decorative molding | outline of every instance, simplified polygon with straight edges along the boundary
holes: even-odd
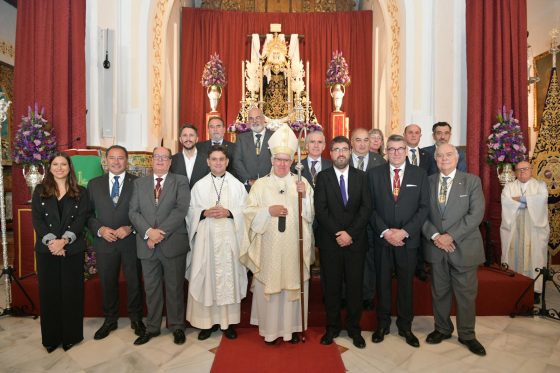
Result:
[[[390,0],[387,5],[388,11],[390,15],[390,25],[392,37],[391,48],[391,85],[390,89],[391,95],[390,107],[391,111],[391,128],[393,131],[398,129],[400,125],[400,65],[400,29],[398,17],[399,13],[398,5],[396,0]]]
[[[0,54],[1,54],[12,59],[16,58],[15,57],[15,46],[10,43],[0,39]]]
[[[291,0],[282,4],[283,11],[288,12],[324,12],[347,11],[352,11],[355,6],[355,0]],[[200,8],[211,9],[217,9],[231,11],[243,11],[252,12],[265,11],[269,8],[268,3],[274,1],[275,6],[270,8],[278,9],[277,0],[202,0]]]
[[[166,6],[168,0],[159,0],[155,6],[155,12],[153,28],[153,32],[152,51],[153,55],[152,70],[153,74],[152,97],[152,123],[155,128],[160,127],[161,121],[162,82],[162,65],[163,33],[164,17]]]

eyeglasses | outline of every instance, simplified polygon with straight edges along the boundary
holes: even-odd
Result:
[[[167,161],[171,159],[172,158],[166,155],[162,155],[156,154],[157,155],[153,155],[153,159],[160,161]]]
[[[248,117],[248,123],[257,122],[255,121],[259,120],[263,119],[263,116],[259,116],[255,117]]]
[[[521,168],[516,168],[515,172],[516,171],[517,172],[526,172],[531,170],[531,167],[525,167]]]
[[[406,148],[405,147],[401,147],[397,148],[389,147],[391,148],[387,148],[387,153],[392,154],[403,154],[406,150]]]
[[[287,159],[279,158],[274,157],[273,160],[279,163],[291,163],[292,161],[291,159]]]
[[[331,152],[336,153],[345,153],[350,151],[351,150],[347,147],[343,147],[345,148],[333,148],[331,151]]]

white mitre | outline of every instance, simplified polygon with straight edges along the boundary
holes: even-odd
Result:
[[[279,154],[286,154],[292,157],[297,150],[298,144],[298,140],[294,133],[287,124],[283,124],[273,133],[268,142],[270,150],[273,156]]]

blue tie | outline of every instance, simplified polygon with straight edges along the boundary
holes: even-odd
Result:
[[[346,206],[347,202],[347,196],[345,183],[344,179],[344,175],[340,175],[340,189],[344,206]]]
[[[119,196],[119,176],[114,176],[114,181],[111,192],[111,198],[114,206],[116,206],[118,202]]]

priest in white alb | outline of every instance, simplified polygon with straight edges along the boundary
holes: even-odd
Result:
[[[307,320],[308,286],[314,245],[312,233],[312,225],[314,217],[313,202],[313,190],[305,178],[298,182],[297,176],[289,172],[298,144],[296,136],[287,125],[282,125],[269,139],[269,145],[272,156],[272,173],[257,180],[252,186],[244,213],[247,228],[247,232],[241,252],[241,260],[254,274],[251,287],[253,294],[250,324],[258,325],[260,334],[267,344],[274,344],[278,338],[297,344],[300,339],[298,333],[306,328]],[[302,219],[303,247],[303,257],[305,325],[302,325],[300,295],[299,226],[298,228],[299,215]],[[301,213],[298,213],[298,191],[303,193]]]
[[[547,250],[550,230],[548,216],[548,191],[545,183],[532,178],[532,168],[530,162],[522,161],[516,165],[515,171],[517,179],[505,185],[501,194],[502,214],[502,220],[500,230],[500,235],[502,246],[502,263],[507,264],[510,269],[534,279],[538,274],[536,268],[547,267]],[[535,303],[540,303],[540,294],[542,290],[542,276],[534,284],[535,298]]]
[[[247,196],[244,185],[226,171],[229,162],[226,147],[219,145],[210,146],[207,162],[211,172],[196,183],[191,192],[190,208],[186,218],[191,250],[187,258],[187,268],[186,277],[189,282],[186,319],[194,326],[201,329],[197,339],[202,340],[209,338],[212,332],[221,328],[226,338],[235,339],[237,335],[233,325],[240,323],[240,302],[246,296],[247,284],[247,270],[239,261],[240,250],[245,228],[243,213]]]

